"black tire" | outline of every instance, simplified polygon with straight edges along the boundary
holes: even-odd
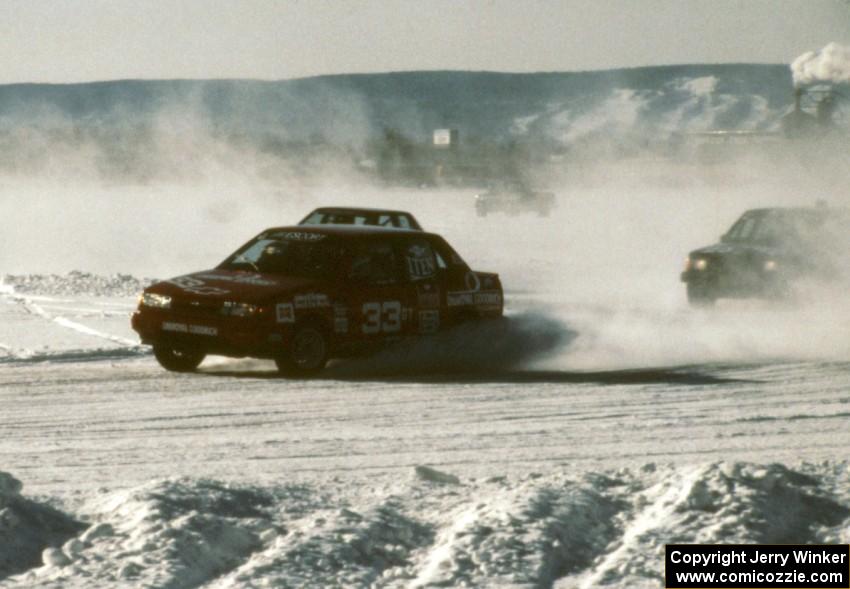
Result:
[[[179,372],[190,372],[195,370],[201,363],[204,359],[206,354],[199,350],[191,349],[177,348],[163,344],[154,344],[153,349],[154,355],[159,364],[168,371]]]
[[[717,299],[716,295],[711,291],[708,287],[691,283],[687,283],[687,297],[689,304],[693,307],[710,307],[714,305]]]
[[[296,327],[292,337],[292,341],[285,354],[275,359],[277,367],[281,374],[296,378],[307,377],[319,373],[325,366],[329,358],[330,348],[330,342],[326,330],[317,324],[309,323]]]

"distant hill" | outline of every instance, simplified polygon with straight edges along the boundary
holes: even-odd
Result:
[[[22,84],[0,86],[0,133],[22,128],[48,129],[95,129],[102,133],[146,130],[159,125],[174,125],[176,131],[201,126],[211,133],[249,137],[273,136],[285,140],[319,140],[342,145],[357,145],[391,128],[415,140],[426,140],[435,127],[456,127],[464,138],[497,141],[545,139],[566,144],[597,133],[656,133],[724,128],[768,129],[792,102],[790,70],[787,65],[724,64],[651,67],[590,72],[521,74],[445,71],[326,76],[282,81],[226,80],[113,81],[70,85]]]

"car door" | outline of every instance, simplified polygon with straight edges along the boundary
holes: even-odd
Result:
[[[441,283],[441,271],[437,260],[437,256],[430,241],[424,236],[409,236],[400,241],[400,251],[406,279],[413,303],[414,315],[413,322],[414,332],[421,334],[429,334],[438,331],[444,319],[442,307],[443,295],[444,290]]]
[[[353,248],[347,275],[351,294],[347,314],[350,319],[351,338],[367,342],[373,342],[402,336],[414,332],[414,320],[412,291],[403,269],[396,244],[387,239],[367,239],[360,242]]]

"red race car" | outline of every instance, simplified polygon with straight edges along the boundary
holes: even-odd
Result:
[[[154,284],[143,291],[131,325],[140,335],[143,343],[152,345],[155,356],[164,368],[175,371],[194,371],[207,354],[274,359],[282,373],[299,377],[319,372],[330,358],[347,356],[400,337],[425,335],[466,320],[502,316],[503,294],[498,274],[474,272],[441,236],[420,231],[361,226],[318,225],[275,228],[263,231],[214,269],[182,276]]]

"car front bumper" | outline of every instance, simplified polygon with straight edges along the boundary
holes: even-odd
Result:
[[[285,339],[280,329],[274,329],[256,318],[201,318],[176,313],[166,310],[142,308],[136,311],[131,317],[131,326],[139,335],[143,344],[153,345],[162,344],[202,350],[206,353],[238,357],[251,356],[265,358],[272,358],[279,354],[283,346]]]

